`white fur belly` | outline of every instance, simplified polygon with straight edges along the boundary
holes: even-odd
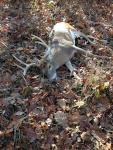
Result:
[[[61,25],[57,24],[56,24],[53,29],[55,32],[59,32],[68,33],[68,29],[66,28],[64,24],[59,24]]]

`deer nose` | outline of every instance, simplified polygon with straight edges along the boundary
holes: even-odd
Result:
[[[57,81],[57,75],[56,71],[52,65],[49,69],[48,67],[47,75],[48,79],[52,82]]]

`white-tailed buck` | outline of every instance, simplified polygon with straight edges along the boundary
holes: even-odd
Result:
[[[40,38],[34,35],[32,35],[33,37],[38,39],[40,42],[37,43],[41,44],[46,47],[45,54],[41,60],[39,60],[39,64],[33,64],[35,63],[27,64],[25,63],[20,60],[16,57],[14,56],[15,59],[26,66],[25,68],[24,68],[20,66],[19,67],[24,70],[24,75],[25,75],[30,66],[38,65],[43,71],[47,76],[50,81],[54,81],[58,79],[57,72],[56,70],[60,67],[65,64],[69,70],[71,74],[72,74],[78,79],[80,79],[80,77],[76,74],[72,65],[70,61],[72,57],[73,57],[75,52],[79,51],[90,54],[91,55],[97,56],[81,48],[76,46],[75,39],[76,38],[82,37],[92,44],[96,44],[90,40],[86,35],[78,31],[73,27],[67,23],[63,22],[62,22],[55,24],[49,35],[50,39],[49,40],[49,45],[48,45]],[[101,57],[100,55],[99,57]]]

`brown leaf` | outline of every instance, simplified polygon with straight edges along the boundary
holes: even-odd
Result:
[[[35,141],[35,140],[37,137],[36,132],[30,127],[25,128],[24,126],[23,131],[26,136],[30,141],[31,142]]]

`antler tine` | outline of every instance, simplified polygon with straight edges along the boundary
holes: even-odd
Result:
[[[47,49],[47,47],[44,43],[37,41],[35,42],[39,44],[40,44],[46,47]]]
[[[48,49],[48,46],[45,41],[41,39],[41,38],[37,36],[32,34],[33,37],[36,38],[41,41],[40,43],[40,45],[42,41],[43,45],[47,47]]]
[[[23,75],[25,76],[27,73],[28,69],[32,66],[38,66],[34,63],[30,63],[32,64],[27,64],[25,68],[24,69]]]
[[[27,66],[27,64],[18,58],[13,54],[12,56],[19,62],[24,65]]]
[[[16,66],[24,71],[25,68],[15,63],[14,63]]]
[[[17,61],[26,66],[24,67],[23,67],[15,63],[16,66],[23,70],[23,75],[25,76],[27,73],[28,69],[32,66],[37,66],[37,64],[35,63],[26,64],[26,63],[19,59],[14,55],[12,55]]]

